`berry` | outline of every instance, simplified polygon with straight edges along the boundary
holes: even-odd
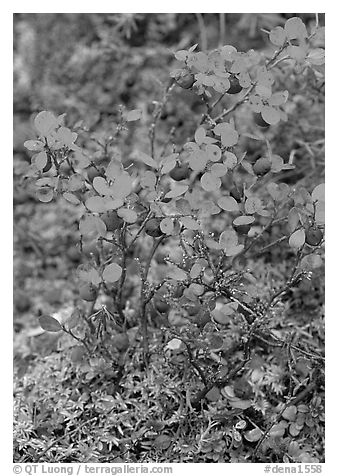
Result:
[[[47,162],[44,168],[43,168],[42,172],[47,172],[51,169],[52,165],[52,161],[50,156],[48,154]]]
[[[184,166],[176,165],[175,168],[172,169],[169,174],[172,179],[176,181],[180,181],[185,179],[189,176],[190,172],[188,165],[182,165]]]
[[[79,292],[80,296],[83,300],[91,302],[91,301],[95,301],[95,300],[97,297],[97,287],[90,283],[85,283],[80,287]]]
[[[184,71],[175,79],[177,84],[184,89],[190,89],[194,83],[195,82],[195,78],[193,74],[188,71]]]
[[[319,228],[314,227],[310,227],[306,232],[306,235],[305,242],[311,246],[318,246],[321,241],[323,237],[323,233],[322,232]]]
[[[243,185],[236,185],[230,189],[230,196],[234,198],[237,202],[241,202],[244,194]]]
[[[160,224],[162,220],[159,218],[153,218],[149,220],[148,221],[145,226],[145,232],[150,236],[155,237],[159,237],[163,235],[163,233],[160,228]]]
[[[122,226],[124,221],[120,218],[115,210],[111,211],[109,211],[104,213],[101,217],[106,226],[107,230],[108,231],[112,232],[116,230]]]
[[[91,166],[86,169],[88,179],[91,183],[93,181],[95,177],[102,176],[102,171],[99,170],[93,166]]]
[[[254,171],[256,175],[260,176],[264,175],[270,171],[272,166],[272,163],[270,159],[266,157],[262,157],[258,159],[253,166],[253,171]]]
[[[156,308],[158,312],[162,313],[166,313],[170,310],[170,306],[167,302],[162,299],[156,299],[154,305],[155,303],[155,308]]]
[[[268,128],[270,126],[263,118],[261,114],[262,113],[254,113],[253,118],[254,116],[254,121],[257,125],[261,127]]]
[[[79,250],[76,246],[71,246],[67,251],[67,256],[72,262],[77,263],[81,261],[81,254]]]
[[[249,231],[251,227],[251,225],[247,224],[243,224],[237,225],[233,224],[233,228],[234,228],[236,232],[242,235],[246,235]]]
[[[236,94],[240,92],[243,89],[239,82],[238,78],[234,75],[230,75],[230,77],[228,78],[230,82],[230,87],[227,91],[227,94]]]

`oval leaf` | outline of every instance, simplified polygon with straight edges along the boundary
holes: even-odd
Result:
[[[39,317],[39,323],[42,328],[46,331],[51,332],[58,332],[62,329],[60,324],[58,320],[49,315],[43,315]]]

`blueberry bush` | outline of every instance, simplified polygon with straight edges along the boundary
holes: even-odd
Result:
[[[16,19],[15,72],[14,200],[15,210],[15,356],[14,457],[16,462],[324,462],[324,302],[323,298],[324,248],[324,17],[312,14],[110,14],[18,14]],[[74,40],[65,33],[69,22],[75,23]],[[25,57],[25,42],[35,45]],[[181,27],[192,24],[184,37]],[[220,35],[215,37],[215,25],[220,25]]]

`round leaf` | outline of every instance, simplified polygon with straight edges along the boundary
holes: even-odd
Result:
[[[106,267],[103,272],[102,276],[104,281],[112,283],[118,281],[120,278],[122,274],[122,268],[116,263],[112,263]]]
[[[298,249],[302,247],[304,245],[305,241],[305,233],[304,229],[300,229],[292,233],[292,234],[289,239],[289,244],[291,248]]]
[[[221,182],[220,178],[215,175],[214,175],[209,172],[207,172],[202,175],[200,182],[202,187],[205,191],[211,192],[209,191],[214,191],[220,188],[221,186]]]
[[[61,330],[61,326],[58,320],[49,315],[43,315],[39,317],[39,323],[42,328],[43,329],[50,332],[58,332]]]
[[[236,200],[232,197],[228,196],[225,196],[218,199],[217,203],[220,208],[226,211],[232,212],[236,212],[239,211],[239,206]]]

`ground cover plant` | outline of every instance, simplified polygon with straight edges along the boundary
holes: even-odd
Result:
[[[14,278],[14,461],[19,462],[294,462],[315,463],[324,462],[324,108],[324,16],[315,14],[19,14],[15,15],[14,87],[14,211],[15,233]]]

